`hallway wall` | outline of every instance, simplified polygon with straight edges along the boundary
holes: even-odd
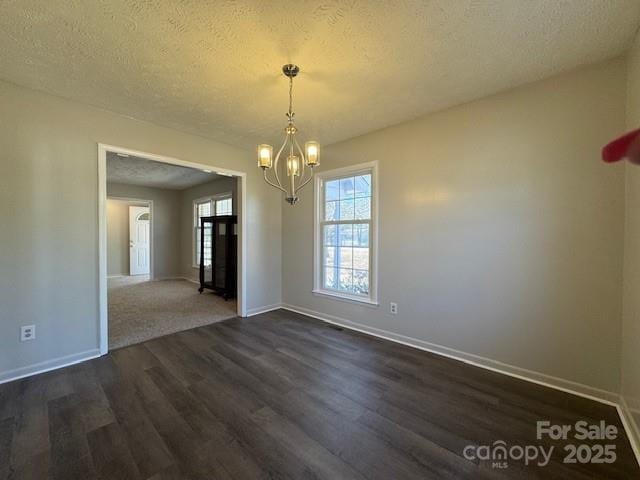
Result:
[[[129,275],[129,220],[128,216],[129,204],[120,200],[107,199],[107,272],[108,276]]]
[[[180,224],[181,219],[180,204],[180,191],[124,184],[107,183],[107,197],[133,198],[153,201],[152,221],[153,279],[172,278],[180,276],[180,232],[176,225]],[[127,212],[127,250],[128,248],[128,210]],[[107,233],[110,227],[107,223]]]

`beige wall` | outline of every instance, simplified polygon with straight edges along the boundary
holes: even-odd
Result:
[[[106,207],[107,213],[107,272],[108,276],[128,275],[130,266],[129,261],[129,203],[116,200],[108,199]]]
[[[3,226],[0,235],[0,380],[85,357],[98,352],[98,263],[97,146],[98,142],[169,156],[199,163],[247,172],[247,302],[249,310],[279,303],[281,298],[281,199],[279,193],[264,183],[260,172],[255,166],[253,153],[176,131],[65,100],[0,81],[0,146],[0,216]],[[37,325],[37,340],[19,343],[19,326],[29,324]]]
[[[604,165],[598,157],[603,144],[624,129],[625,65],[621,59],[592,66],[330,146],[324,150],[322,170],[375,160],[379,162],[380,215],[379,284],[379,309],[312,295],[313,190],[306,190],[296,207],[283,206],[283,300],[286,304],[352,321],[371,329],[379,329],[617,393],[619,384],[624,182],[624,167]],[[389,302],[399,302],[399,315],[388,314]]]
[[[153,201],[152,236],[152,245],[153,264],[152,271],[154,279],[171,278],[180,277],[180,262],[181,237],[179,227],[181,220],[181,211],[180,206],[181,192],[176,190],[156,188],[125,184],[107,183],[107,196],[112,197],[129,198]]]
[[[626,162],[626,196],[625,249],[624,274],[625,282],[624,295],[622,377],[622,395],[635,417],[638,439],[640,443],[640,387],[640,166],[632,165]],[[640,128],[640,34],[636,39],[628,58],[627,93],[627,130]]]
[[[237,192],[237,178],[223,177],[207,183],[186,189],[181,192],[181,255],[179,269],[180,267],[182,276],[195,280],[199,280],[199,270],[193,267],[193,249],[194,245],[193,232],[193,201],[200,198],[226,193],[231,193],[233,200],[233,213],[237,214],[238,199]]]

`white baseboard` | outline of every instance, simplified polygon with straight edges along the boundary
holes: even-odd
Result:
[[[0,373],[0,384],[6,383],[26,377],[43,373],[75,364],[88,360],[99,357],[100,353],[100,349],[93,349],[87,351],[69,355],[27,366],[3,372]]]
[[[193,279],[186,276],[180,275],[176,275],[174,276],[170,276],[156,277],[151,280],[157,281],[174,280],[183,280],[199,285],[199,280]]]
[[[635,418],[624,397],[625,396],[620,396],[620,404],[617,406],[618,412],[634,452],[639,465],[640,467],[640,427],[636,422]]]
[[[443,356],[472,365],[516,378],[559,390],[612,406],[619,406],[619,394],[557,377],[508,364],[488,358],[464,352],[433,343],[365,325],[342,318],[283,303],[282,308],[350,329]]]
[[[277,303],[279,304],[275,304],[261,307],[253,308],[247,310],[247,315],[245,316],[249,317],[264,313],[265,313],[283,308],[281,304]]]

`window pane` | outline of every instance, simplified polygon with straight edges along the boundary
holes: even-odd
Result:
[[[354,230],[353,235],[353,245],[361,247],[369,247],[369,224],[357,224],[353,226]]]
[[[338,284],[338,288],[344,290],[351,291],[353,284],[353,279],[352,270],[348,269],[340,268],[339,271]]]
[[[353,292],[357,294],[369,294],[369,272],[361,270],[353,270]]]
[[[338,238],[338,245],[343,246],[352,246],[353,242],[353,225],[339,225]]]
[[[324,256],[323,265],[326,266],[336,266],[336,257],[337,251],[336,247],[324,247]]]
[[[370,197],[366,197],[364,198],[357,198],[355,201],[355,219],[371,219]]]
[[[369,270],[369,248],[353,248],[353,268],[358,269],[365,270]]]
[[[340,247],[338,250],[338,266],[342,268],[346,268],[350,269],[353,268],[353,249],[350,247]]]
[[[205,229],[204,242],[204,262],[205,266],[211,265],[211,253],[212,247],[211,236],[208,229]],[[196,265],[200,265],[200,259],[201,245],[200,240],[201,232],[201,228],[197,227],[195,230],[195,245],[196,255],[194,261]]]
[[[339,201],[331,201],[325,203],[325,220],[330,221],[339,220]]]
[[[339,220],[352,220],[354,217],[354,200],[341,200],[339,203]]]
[[[337,225],[325,225],[324,228],[323,239],[324,237],[324,245],[333,246],[338,245],[337,238]]]
[[[227,198],[220,200],[216,201],[216,214],[217,216],[224,215],[232,215],[232,198]]]
[[[340,200],[347,199],[353,199],[355,194],[354,187],[354,180],[353,176],[348,178],[340,179]]]
[[[364,175],[356,176],[354,180],[355,186],[355,197],[366,197],[371,196],[371,175],[369,174]]]
[[[324,288],[338,289],[337,280],[337,268],[324,268]]]
[[[205,266],[211,265],[212,251],[212,237],[210,228],[205,228],[204,235],[204,262]],[[199,264],[199,257],[197,261]]]
[[[332,180],[334,181],[329,181],[325,183],[325,201],[338,200],[339,198],[339,190],[340,186],[339,184],[340,180]]]
[[[195,263],[199,265],[200,259],[200,227],[197,227],[195,236],[196,240],[195,239],[196,250]]]
[[[196,255],[194,260],[194,264],[199,265],[200,263],[200,240],[201,233],[200,222],[200,218],[211,216],[213,211],[213,203],[211,199],[206,201],[200,202],[195,204],[195,216],[194,221],[196,222],[195,229],[195,247]],[[204,266],[211,266],[212,245],[210,229],[206,228],[204,238]]]
[[[205,201],[207,202],[199,203],[198,206],[198,218],[209,216],[211,216],[211,201]]]

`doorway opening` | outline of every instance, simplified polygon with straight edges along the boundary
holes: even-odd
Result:
[[[99,241],[100,349],[103,355],[109,350],[237,316],[245,316],[246,309],[245,226],[246,175],[242,173],[113,146],[99,145]],[[212,218],[235,222],[228,242],[233,241],[234,249],[225,248],[229,257],[226,261],[232,268],[233,286],[220,295],[217,289],[206,289],[202,294],[201,272],[211,268],[211,256],[217,247],[209,242],[201,242],[201,221],[203,217]]]

